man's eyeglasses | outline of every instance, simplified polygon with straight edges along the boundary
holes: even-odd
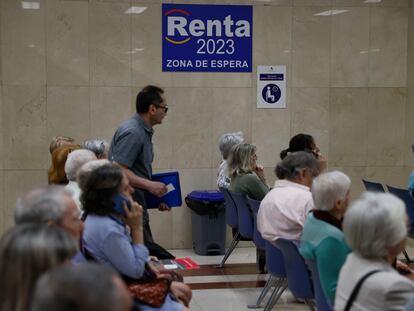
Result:
[[[154,104],[154,106],[156,106],[158,108],[164,109],[164,112],[167,113],[168,109],[169,109],[167,105],[163,106]]]

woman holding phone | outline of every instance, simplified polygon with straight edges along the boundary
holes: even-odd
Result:
[[[82,191],[81,200],[86,218],[83,236],[83,246],[86,257],[92,260],[109,265],[126,277],[138,280],[144,277],[149,257],[148,249],[144,246],[142,224],[142,207],[131,199],[132,189],[126,176],[120,167],[113,164],[106,164],[93,170],[89,174],[79,175],[79,184]],[[189,310],[184,305],[177,301],[173,300],[172,296],[168,294],[163,305],[159,309],[144,304],[138,303],[140,310]],[[186,294],[186,285],[172,282],[170,290],[186,305],[190,299],[190,289]]]

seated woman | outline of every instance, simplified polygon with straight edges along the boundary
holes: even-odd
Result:
[[[257,170],[257,162],[256,147],[253,145],[245,143],[233,146],[228,163],[228,169],[231,180],[229,190],[238,193],[247,194],[250,198],[261,201],[265,195],[270,191],[265,181],[263,170]]]
[[[104,164],[85,174],[79,174],[78,181],[82,191],[81,200],[86,218],[83,236],[83,246],[89,258],[112,267],[124,276],[134,279],[139,279],[143,277],[149,257],[148,249],[143,245],[142,212],[142,207],[137,203],[132,201],[131,194],[132,189],[126,176],[119,167],[113,164]],[[139,310],[189,310],[182,304],[174,300],[172,296],[168,294],[163,305],[159,308],[154,308],[139,302]],[[172,282],[171,289],[175,296],[187,305],[191,296],[189,288],[183,283]],[[123,201],[121,210],[114,210],[113,196],[119,197],[120,194],[130,202],[130,210]]]
[[[36,282],[42,274],[52,268],[70,261],[77,251],[77,246],[74,240],[66,233],[61,229],[52,226],[37,224],[23,224],[13,228],[3,235],[0,241],[0,277],[2,281],[0,285],[0,310],[26,311],[30,309],[31,301]]]
[[[219,144],[219,148],[223,159],[219,167],[217,175],[217,184],[218,188],[224,188],[228,189],[230,185],[230,178],[228,175],[228,171],[227,160],[230,156],[231,150],[234,146],[243,142],[243,132],[237,132],[235,133],[230,133],[224,134],[220,137]]]
[[[287,149],[280,151],[280,157],[282,160],[289,154],[294,152],[303,151],[311,153],[318,159],[320,163],[320,167],[321,171],[326,169],[327,165],[327,161],[320,151],[320,150],[316,144],[314,139],[311,135],[305,134],[298,134],[291,138],[289,143],[289,147]]]
[[[342,229],[342,220],[349,203],[351,182],[348,176],[341,172],[337,171],[332,171],[321,175],[314,179],[311,189],[314,205],[314,211],[308,215],[305,222],[300,245],[300,254],[307,260],[312,260],[316,262],[318,269],[321,286],[326,298],[333,304],[335,297],[336,288],[340,270],[351,250],[345,241]],[[332,254],[335,254],[335,260],[332,260]]]
[[[275,171],[279,179],[275,182],[274,187],[266,196],[262,201],[259,210],[257,220],[258,229],[264,239],[272,242],[280,238],[296,241],[299,241],[302,233],[305,220],[308,214],[313,207],[313,202],[310,188],[314,177],[318,176],[319,172],[319,162],[314,156],[306,152],[301,151],[290,154],[277,164]]]
[[[335,310],[344,310],[347,304],[351,304],[351,310],[403,310],[404,306],[414,295],[414,283],[406,277],[399,274],[391,265],[395,260],[396,256],[404,249],[407,230],[406,224],[407,218],[404,203],[399,199],[391,194],[379,193],[366,193],[350,206],[344,217],[343,228],[346,241],[352,249],[352,253],[349,254],[340,273],[335,300]],[[365,276],[365,278],[354,300],[350,300],[351,293],[355,291],[356,286]]]

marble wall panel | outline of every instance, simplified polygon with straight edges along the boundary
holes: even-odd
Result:
[[[47,87],[47,135],[49,140],[52,136],[60,135],[69,136],[75,138],[76,141],[81,142],[91,138],[90,109],[89,87]]]
[[[224,88],[214,88],[209,104],[213,112],[212,121],[212,147],[213,167],[218,167],[222,159],[218,146],[219,139],[224,133],[228,133],[242,131],[246,142],[251,142],[251,114],[252,108],[255,104],[252,95],[251,89],[243,88],[234,89]]]
[[[380,0],[377,2],[368,2],[365,0],[333,0],[333,5],[348,6],[355,6],[376,7],[408,7],[409,5],[409,0]]]
[[[135,5],[146,8],[141,14],[132,14],[132,42],[131,51],[135,51],[137,53],[131,54],[132,60],[132,85],[142,85],[153,84],[160,85],[163,87],[167,87],[171,86],[171,73],[166,73],[162,72],[162,60],[161,55],[162,51],[161,28],[161,6],[154,4],[147,4],[139,5],[139,3],[133,3]]]
[[[88,37],[88,2],[80,1],[65,1],[47,0],[46,33],[47,40],[46,44],[47,58],[47,81],[48,85],[68,85],[72,86],[79,85],[89,85],[89,60]]]
[[[89,17],[89,40],[90,76],[92,85],[113,86],[130,86],[131,82],[131,55],[138,52],[131,49],[131,14],[124,14],[130,7],[130,3],[110,3],[96,2],[90,4],[89,8],[90,12]]]
[[[332,0],[293,0],[293,5],[296,6],[300,7],[307,6],[329,6],[332,4]]]
[[[329,159],[329,130],[330,110],[329,99],[330,97],[329,88],[292,88],[291,101],[291,137],[299,133],[307,133],[313,136],[322,153]]]
[[[292,26],[292,8],[288,7],[278,7],[258,6],[254,8],[253,48],[253,76],[256,77],[256,65],[287,65],[287,83],[290,83],[291,48]]]
[[[402,145],[403,150],[404,160],[404,165],[414,167],[414,155],[411,146],[414,142],[414,122],[411,121],[414,120],[414,88],[410,86],[407,90],[407,100],[405,108],[405,139],[403,147]]]
[[[14,225],[13,212],[17,198],[24,193],[38,186],[47,185],[47,174],[46,170],[6,170],[3,172],[4,184],[4,203],[2,212],[3,216],[3,231],[4,231],[10,228]]]
[[[368,99],[368,88],[331,88],[330,111],[329,149],[329,166],[365,166],[366,162],[366,146],[368,142],[366,137],[367,129]]]
[[[131,116],[131,93],[129,87],[91,87],[90,90],[91,101],[90,105],[91,113],[90,117],[91,131],[91,138],[99,138],[107,140],[110,143],[114,134],[120,123]]]
[[[0,135],[0,169],[1,171],[4,167],[4,144],[3,135]],[[3,106],[2,101],[3,103],[2,96],[2,87],[0,83],[0,128],[2,132],[4,131],[3,126],[3,116],[2,118],[3,112]],[[0,208],[1,206],[1,201],[0,203]],[[1,229],[1,225],[0,227]]]
[[[8,169],[43,169],[47,167],[49,159],[48,148],[48,142],[46,134],[46,91],[44,86],[2,86],[3,96],[2,122],[3,126],[2,131],[4,146],[4,167]]]
[[[0,171],[0,235],[4,230],[4,214],[3,209],[5,205],[4,200],[4,172],[1,168]]]
[[[212,131],[212,127],[213,121],[212,116],[211,101],[213,94],[213,90],[209,88],[174,88],[169,91],[169,96],[172,108],[168,112],[168,121],[171,126],[170,136],[172,147],[172,167],[181,168],[212,168]]]
[[[20,1],[2,1],[0,13],[1,15],[1,44],[2,80],[4,84],[27,84],[40,85],[45,84],[46,80],[45,40],[45,23],[44,21],[46,0],[37,1],[40,5],[39,9],[22,9],[22,5]]]
[[[292,6],[293,4],[293,0],[252,0],[252,4],[254,5],[261,6],[259,5],[270,6]]]
[[[293,19],[292,42],[293,51],[292,58],[292,82],[291,86],[296,87],[329,87],[330,72],[328,59],[330,59],[331,37],[331,16],[317,16],[316,14],[330,10],[330,7],[295,7],[293,11]]]
[[[406,87],[407,57],[408,14],[407,8],[372,8],[370,22],[370,43],[369,82],[370,86],[377,87]]]
[[[154,240],[159,244],[165,248],[169,249],[173,248],[173,224],[172,226],[173,220],[173,216],[174,211],[164,211],[162,212],[157,209],[149,209],[150,221],[150,225],[153,235]]]
[[[291,118],[290,91],[289,87],[287,90],[287,108],[283,109],[263,109],[253,108],[252,117],[252,143],[257,146],[257,153],[259,158],[258,162],[265,167],[274,167],[275,165],[280,159],[279,155],[282,150],[287,148],[291,135]]]
[[[332,39],[331,62],[330,72],[331,74],[331,86],[338,87],[361,87],[368,86],[369,43],[369,8],[358,8],[336,7],[333,9],[342,10],[348,10],[345,13],[332,16]]]
[[[404,141],[404,121],[406,98],[406,88],[369,88],[369,95],[368,113],[367,124],[367,165],[376,166],[398,166],[403,165]]]
[[[407,87],[414,87],[414,6],[413,6],[408,9],[409,15],[408,37],[407,58]]]
[[[366,179],[382,183],[384,185],[388,184],[388,185],[401,188],[406,188],[408,182],[408,178],[411,171],[411,169],[407,167],[397,166],[383,166],[379,167],[371,166],[367,166],[367,172]]]

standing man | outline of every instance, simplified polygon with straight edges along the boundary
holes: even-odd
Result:
[[[143,213],[143,221],[144,243],[149,250],[150,254],[161,259],[170,259],[175,257],[163,248],[154,242],[149,224],[149,217],[146,207],[146,193],[151,193],[159,197],[167,193],[167,188],[165,184],[156,181],[152,181],[152,163],[154,157],[152,139],[154,125],[161,124],[163,119],[166,115],[168,110],[165,99],[162,95],[164,92],[162,88],[150,85],[143,88],[138,94],[136,100],[136,113],[130,118],[122,123],[115,133],[110,146],[109,155],[109,159],[118,163],[124,168],[131,184],[134,188],[133,198],[137,202],[144,208]],[[169,207],[162,203],[158,208],[162,211],[170,211]]]

